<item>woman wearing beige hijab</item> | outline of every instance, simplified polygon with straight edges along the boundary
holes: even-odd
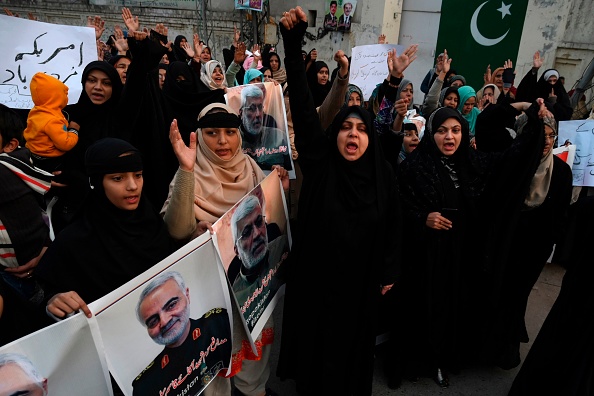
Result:
[[[494,363],[504,369],[516,368],[520,363],[520,343],[525,343],[529,341],[525,323],[525,316],[528,298],[542,270],[553,250],[554,244],[560,242],[564,234],[567,212],[570,204],[573,178],[570,167],[561,159],[552,153],[557,137],[557,123],[552,114],[544,106],[543,99],[538,99],[541,106],[540,116],[544,125],[545,144],[539,165],[532,179],[514,228],[509,259],[505,270],[501,298],[496,316],[498,324],[493,327],[494,341],[492,348],[496,351]],[[523,113],[517,120],[517,133],[521,134],[527,118]]]
[[[190,146],[186,146],[181,137],[176,120],[172,122],[170,129],[170,140],[180,165],[170,185],[168,197],[161,211],[171,236],[180,241],[188,241],[211,229],[211,225],[230,209],[266,177],[256,162],[242,151],[242,140],[239,128],[241,121],[233,109],[223,103],[214,103],[205,107],[198,116],[198,130],[190,134]],[[237,309],[233,309],[234,334],[232,368],[230,376],[234,376],[235,387],[247,396],[263,396],[267,393],[266,386],[270,371],[268,359],[274,338],[274,328],[271,316],[255,343],[261,353],[261,358],[253,355],[248,342],[244,342],[246,335]],[[228,378],[217,377],[217,382],[210,385],[217,394],[230,394],[231,388]],[[277,170],[285,192],[289,187],[289,179],[287,171],[279,166],[272,166]]]

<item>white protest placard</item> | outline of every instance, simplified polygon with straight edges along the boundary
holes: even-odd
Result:
[[[375,44],[358,46],[352,48],[351,56],[350,75],[349,82],[358,86],[363,91],[364,100],[368,100],[377,84],[381,83],[388,75],[387,56],[389,50],[395,48],[398,54],[402,53],[405,49],[403,45],[389,44]]]
[[[12,108],[21,109],[29,109],[33,107],[29,85],[34,74],[38,72],[44,72],[57,78],[69,87],[69,103],[77,103],[82,89],[81,78],[83,70],[88,63],[97,59],[97,52],[94,28],[87,27],[52,24],[15,17],[0,16],[0,50],[3,55],[0,59],[0,103]]]
[[[563,145],[567,140],[576,146],[576,150],[573,162],[572,170],[573,176],[573,186],[583,186],[594,187],[594,120],[589,119],[587,120],[581,120],[563,121],[559,122],[559,144]]]

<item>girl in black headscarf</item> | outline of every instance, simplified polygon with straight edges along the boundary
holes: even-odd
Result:
[[[173,246],[162,218],[142,194],[143,181],[142,174],[142,159],[137,149],[123,140],[112,138],[104,138],[90,146],[85,157],[85,165],[92,191],[84,205],[84,215],[60,233],[46,252],[36,270],[36,274],[45,286],[48,312],[60,319],[80,309],[90,317],[90,312],[86,304],[102,297],[146,270],[173,252]]]
[[[328,94],[332,86],[329,80],[329,69],[327,64],[322,61],[316,61],[307,71],[307,81],[314,101],[314,105],[317,107],[321,105]]]
[[[199,113],[206,105],[216,102],[225,103],[224,95],[225,93],[223,89],[218,89],[212,90],[204,85],[200,80],[199,75],[189,66],[183,62],[171,62],[168,67],[165,81],[163,87],[164,102],[167,119],[171,121],[176,118],[181,132],[182,132],[182,138],[187,145],[189,145],[189,133],[197,130],[197,118]]]
[[[183,35],[178,35],[174,40],[172,47],[173,61],[179,61],[183,62],[188,63],[191,59],[186,52],[181,46],[182,42],[187,42],[187,38]]]
[[[379,144],[370,113],[359,106],[342,107],[326,133],[321,127],[314,100],[305,81],[305,67],[301,53],[301,42],[307,28],[306,15],[298,6],[281,19],[281,33],[283,37],[291,110],[299,159],[303,175],[303,182],[299,203],[299,228],[293,239],[291,272],[287,278],[279,372],[280,378],[295,378],[298,392],[321,394],[371,395],[376,330],[375,325],[379,299],[391,288],[397,277],[400,234],[399,200],[392,168],[386,161]],[[310,349],[315,344],[316,371],[324,373],[325,380],[321,381],[311,374],[311,355],[302,352]],[[357,335],[343,329],[355,326]],[[352,362],[353,350],[357,354],[356,365]]]

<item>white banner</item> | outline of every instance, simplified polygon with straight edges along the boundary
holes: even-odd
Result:
[[[29,85],[34,74],[38,72],[44,72],[57,78],[69,87],[69,103],[77,103],[82,89],[81,78],[83,70],[88,63],[97,59],[97,52],[94,28],[52,24],[14,17],[0,15],[0,51],[3,55],[0,59],[0,103],[12,108],[23,109],[29,109],[33,107]]]
[[[594,187],[594,120],[589,119],[587,120],[581,120],[563,121],[559,122],[559,134],[558,139],[559,145],[564,145],[567,140],[576,147],[572,168],[573,178],[573,186],[583,186]]]
[[[365,102],[368,100],[376,86],[381,83],[388,76],[387,55],[389,50],[395,48],[398,54],[402,53],[405,49],[403,45],[387,44],[375,44],[358,46],[352,48],[351,56],[350,75],[349,82],[356,85],[362,90]]]
[[[99,353],[101,340],[94,340],[91,330],[84,315],[78,314],[68,319],[45,328],[6,345],[0,348],[0,395],[113,395],[111,384],[103,355]]]

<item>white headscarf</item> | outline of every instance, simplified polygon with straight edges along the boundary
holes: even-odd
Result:
[[[216,60],[212,60],[205,63],[203,68],[201,69],[200,78],[203,83],[208,86],[211,90],[220,89],[224,88],[228,86],[226,79],[224,70],[220,62]],[[212,78],[214,71],[217,66],[220,67],[221,71],[223,75],[223,82],[221,85],[217,85]]]

